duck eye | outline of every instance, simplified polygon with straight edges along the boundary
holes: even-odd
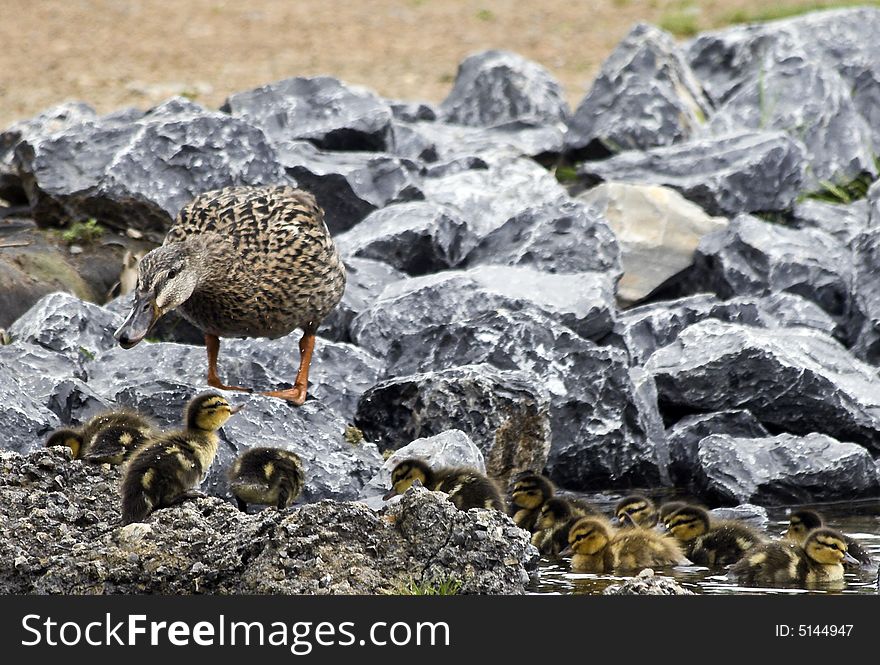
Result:
[[[174,279],[178,274],[180,272],[176,269],[171,269],[167,274],[167,279],[172,280],[170,279]]]

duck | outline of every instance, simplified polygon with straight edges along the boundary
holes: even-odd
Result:
[[[732,520],[711,520],[708,511],[698,506],[686,505],[666,517],[666,528],[684,546],[686,555],[694,564],[709,566],[724,566],[735,563],[754,547],[763,543],[765,539],[753,528],[743,523]]]
[[[114,409],[94,416],[78,428],[60,428],[53,431],[47,439],[46,446],[64,445],[70,447],[74,459],[82,459],[93,463],[119,465],[139,446],[144,443],[156,427],[149,419],[133,411],[122,409]]]
[[[509,491],[508,514],[513,520],[516,525],[528,531],[533,532],[542,507],[547,500],[553,498],[556,489],[548,478],[532,470],[525,470],[518,473],[511,478]]]
[[[541,554],[554,556],[558,556],[568,543],[568,533],[571,526],[579,519],[588,515],[599,517],[595,510],[581,502],[576,503],[570,500],[560,497],[555,497],[546,501],[540,509],[531,541]]]
[[[623,527],[634,526],[649,528],[656,526],[659,520],[659,515],[656,506],[653,501],[642,495],[638,494],[634,494],[623,498],[615,506],[614,513],[619,525]]]
[[[824,517],[816,511],[807,509],[792,511],[789,517],[789,526],[783,534],[784,538],[800,545],[804,544],[808,533],[814,529],[826,526]],[[859,563],[853,564],[850,560],[844,563],[844,568],[857,567],[870,567],[874,563],[870,554],[856,540],[845,534],[841,534],[847,545],[847,552]]]
[[[273,505],[279,510],[287,509],[300,494],[304,485],[304,474],[300,457],[291,451],[269,447],[255,447],[239,455],[228,472],[231,490],[236,499],[238,507],[242,512],[247,512],[247,504]]]
[[[147,253],[140,261],[131,310],[114,335],[121,347],[130,349],[144,339],[162,315],[174,310],[204,333],[208,365],[207,384],[215,389],[253,391],[249,388],[224,384],[217,373],[220,337],[282,337],[299,328],[304,332],[299,342],[299,368],[292,387],[262,393],[300,406],[306,401],[309,372],[318,326],[340,301],[346,285],[346,271],[325,223],[323,212],[311,194],[288,185],[257,187],[230,187],[203,193],[181,209],[161,245]]]
[[[591,517],[577,519],[570,527],[567,534],[568,547],[561,552],[561,556],[572,556],[571,565],[572,570],[599,574],[634,570],[638,568],[679,565],[688,563],[679,543],[673,538],[639,526],[617,530],[612,527],[604,520]]]
[[[730,568],[730,576],[744,584],[754,586],[814,585],[831,582],[841,582],[844,578],[843,562],[858,563],[848,552],[846,541],[842,534],[832,529],[821,527],[809,531],[802,546],[790,540],[774,541],[757,546]]]
[[[681,501],[669,501],[661,504],[658,510],[658,520],[660,524],[665,524],[669,516],[676,511],[688,505],[687,502]]]
[[[467,510],[471,508],[495,509],[504,512],[504,504],[497,485],[490,479],[475,469],[463,467],[445,467],[433,469],[423,460],[415,458],[407,458],[396,464],[391,473],[391,487],[382,498],[386,501],[405,492],[417,481],[427,489],[446,493],[454,505],[460,510]]]
[[[188,402],[184,414],[184,428],[152,437],[136,450],[126,465],[120,487],[122,520],[124,525],[144,521],[154,510],[175,505],[184,500],[201,495],[194,488],[202,482],[217,453],[219,438],[217,432],[230,417],[245,405],[233,407],[223,395],[211,391],[198,395]]]

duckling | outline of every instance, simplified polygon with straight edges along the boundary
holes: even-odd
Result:
[[[668,515],[666,523],[667,528],[685,549],[687,556],[694,564],[712,566],[723,566],[734,563],[755,546],[762,544],[764,540],[755,529],[745,524],[730,520],[711,521],[707,511],[697,506],[687,505]]]
[[[176,308],[184,318],[204,332],[208,359],[207,384],[223,390],[249,390],[224,384],[216,373],[220,337],[281,337],[301,327],[299,370],[292,388],[264,393],[301,406],[306,398],[310,364],[318,326],[342,298],[346,281],[345,269],[325,223],[324,214],[312,194],[284,185],[260,187],[231,187],[204,193],[182,208],[166,236],[163,245],[147,253],[140,262],[132,309],[114,336],[123,348],[131,348],[145,338],[158,319]]]
[[[658,510],[658,518],[659,522],[665,525],[669,516],[676,511],[688,505],[685,501],[671,501],[661,504]]]
[[[144,443],[154,430],[154,426],[149,420],[137,413],[123,409],[116,409],[94,416],[79,428],[63,428],[55,430],[47,439],[46,446],[63,445],[70,447],[75,459],[82,459],[95,463],[121,464],[137,447]]]
[[[403,493],[417,480],[429,490],[445,492],[456,507],[460,510],[475,508],[495,509],[504,512],[504,504],[500,493],[495,483],[484,475],[473,469],[468,468],[446,467],[433,469],[421,459],[409,458],[398,463],[392,471],[392,486],[382,498],[386,500]]]
[[[228,474],[232,492],[241,511],[247,512],[247,503],[267,505],[275,505],[278,510],[282,510],[290,505],[301,493],[304,483],[304,473],[300,459],[294,452],[270,447],[256,447],[245,452],[236,459]]]
[[[568,547],[560,554],[564,556],[572,556],[571,569],[581,572],[602,573],[632,570],[645,567],[668,566],[688,563],[680,546],[673,538],[642,527],[636,527],[620,530],[613,530],[604,520],[588,517],[579,519],[570,527],[567,536]]]
[[[744,584],[768,586],[797,584],[802,585],[813,585],[819,583],[841,581],[844,575],[843,562],[858,563],[847,551],[847,545],[843,536],[837,531],[826,528],[819,528],[809,531],[802,546],[792,541],[776,541],[757,546],[738,562],[731,567],[730,574]]]
[[[510,482],[508,513],[520,528],[533,532],[543,504],[554,496],[555,490],[554,486],[546,477],[531,470],[525,470],[513,476]]]
[[[634,494],[621,499],[616,506],[614,512],[620,526],[638,526],[646,528],[653,528],[658,522],[659,517],[657,509],[653,501],[644,496],[638,494]]]
[[[224,396],[209,391],[198,395],[189,402],[185,410],[184,429],[170,432],[151,438],[136,451],[127,464],[121,486],[123,524],[142,521],[157,508],[172,506],[186,499],[199,495],[194,489],[204,478],[216,454],[219,440],[217,432],[231,415],[239,411],[243,405],[232,407]]]
[[[803,546],[807,535],[811,530],[825,526],[824,518],[816,511],[805,509],[791,512],[789,525],[782,537]],[[847,545],[847,551],[858,563],[858,567],[873,565],[872,557],[857,541],[845,534],[841,534]],[[845,569],[856,566],[848,561],[844,565]]]
[[[541,554],[558,556],[568,543],[568,533],[571,526],[579,519],[588,515],[600,518],[591,507],[582,502],[575,503],[559,496],[546,501],[541,508],[535,526],[531,542],[534,546],[538,548]]]

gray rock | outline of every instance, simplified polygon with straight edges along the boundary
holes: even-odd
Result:
[[[762,296],[779,292],[791,292],[813,301],[840,323],[844,322],[849,310],[852,259],[849,249],[831,236],[817,229],[791,229],[747,215],[738,215],[727,229],[705,236],[698,246],[694,259],[694,280],[723,298],[748,295]]]
[[[858,200],[848,204],[836,204],[813,199],[806,199],[795,204],[792,213],[792,225],[797,228],[813,228],[827,233],[843,244],[848,245],[867,227],[869,212],[867,200]]]
[[[337,152],[321,151],[305,141],[281,143],[277,148],[279,160],[298,185],[312,193],[325,212],[325,220],[331,232],[336,233],[349,229],[360,222],[371,212],[392,203],[423,199],[417,165],[383,153],[361,152]]]
[[[783,132],[745,132],[725,136],[694,139],[685,143],[639,151],[627,151],[605,160],[583,163],[578,171],[588,182],[617,181],[641,184],[659,184],[675,189],[713,215],[732,215],[744,212],[787,210],[803,190],[806,165],[804,147]]]
[[[522,594],[533,555],[527,533],[515,528],[509,518],[496,511],[459,511],[439,493],[411,490],[382,516],[359,503],[322,502],[285,511],[267,510],[250,516],[215,498],[200,499],[155,512],[147,521],[120,528],[117,492],[120,471],[72,462],[64,448],[55,448],[24,457],[10,453],[0,454],[5,479],[0,489],[0,592],[11,594],[196,594],[360,594],[403,593],[410,584],[429,585],[452,581],[460,586],[459,593]]]
[[[355,316],[369,307],[389,284],[400,281],[406,277],[403,273],[382,262],[352,257],[344,260],[346,268],[346,287],[341,301],[322,323],[319,331],[322,337],[339,342],[351,342],[350,325]]]
[[[614,315],[613,286],[608,276],[601,273],[585,273],[554,275],[523,267],[493,266],[480,266],[464,271],[449,271],[402,281],[388,286],[369,308],[360,313],[351,323],[351,333],[355,343],[382,358],[398,336],[434,325],[472,318],[488,310],[504,308],[514,310],[526,307],[536,308],[549,317],[587,338],[600,338],[612,328]]]
[[[0,134],[0,198],[12,204],[27,204],[27,197],[14,164],[14,155],[17,145],[23,140],[38,141],[58,131],[66,129],[71,126],[97,117],[95,110],[84,102],[68,101],[52,107],[31,118],[14,123]]]
[[[525,209],[485,236],[467,256],[466,265],[494,264],[531,267],[549,273],[608,272],[613,276],[620,274],[620,252],[615,236],[606,218],[593,207],[577,201],[553,201]]]
[[[51,390],[46,393],[46,406],[57,415],[63,425],[79,425],[102,412],[113,409],[115,405],[105,398],[99,395],[83,381],[75,378],[65,378],[62,374],[61,378],[51,378]]]
[[[468,56],[459,66],[453,89],[440,106],[443,119],[447,122],[473,126],[496,126],[516,122],[539,126],[561,123],[567,119],[568,111],[562,88],[544,67],[515,53],[499,50],[488,50]]]
[[[643,364],[654,351],[673,342],[682,331],[694,323],[710,318],[723,321],[765,328],[797,326],[811,328],[830,334],[834,332],[836,325],[829,315],[817,305],[797,295],[786,293],[776,293],[763,297],[737,297],[722,301],[712,294],[699,294],[674,300],[648,304],[621,312],[615,324],[613,333],[604,340],[627,349],[634,364]]]
[[[410,275],[421,275],[455,267],[460,263],[475,241],[466,224],[450,209],[432,202],[421,201],[391,205],[373,212],[351,230],[336,237],[335,242],[343,256],[354,256],[382,261]]]
[[[692,325],[682,332],[675,342],[655,351],[644,367],[655,376],[663,413],[747,409],[765,426],[798,434],[823,433],[843,441],[853,441],[879,453],[877,433],[880,429],[880,402],[877,398],[878,378],[874,368],[858,360],[832,338],[818,331],[800,328],[762,329],[709,319]]]
[[[8,369],[0,359],[0,425],[4,430],[0,450],[9,450],[19,452],[29,452],[42,446],[46,436],[60,424],[58,417],[43,404],[29,394],[27,386],[22,384],[14,369]]]
[[[273,142],[284,142],[294,140],[307,140],[326,150],[355,150],[380,151],[386,148],[392,113],[389,104],[366,89],[346,84],[330,76],[290,78],[230,96],[220,109],[262,128]]]
[[[122,322],[121,317],[94,304],[83,301],[68,293],[56,292],[43,297],[11,326],[9,331],[15,340],[39,346],[74,359],[88,359],[117,345],[112,334]]]
[[[570,120],[566,140],[566,150],[597,157],[632,149],[642,149],[684,141],[696,134],[711,111],[710,103],[671,35],[651,25],[637,24],[605,60],[597,77]]]
[[[820,190],[825,182],[844,184],[864,173],[877,174],[874,164],[871,129],[857,110],[851,96],[850,84],[831,67],[817,62],[810,55],[787,49],[781,54],[772,49],[765,53],[758,73],[734,90],[712,117],[706,128],[706,134],[725,135],[735,131],[775,129],[788,132],[792,138],[805,144],[808,167],[804,188],[811,191]]]
[[[667,430],[666,435],[670,458],[669,474],[672,482],[679,487],[697,488],[695,480],[699,474],[698,454],[700,441],[713,434],[723,434],[738,438],[757,438],[769,436],[767,429],[747,410],[730,410],[721,412],[696,414],[684,417]]]
[[[657,576],[652,569],[646,568],[639,572],[635,577],[626,579],[623,583],[610,585],[603,590],[603,595],[694,595],[694,592],[682,586],[674,578],[663,576]]]
[[[877,263],[880,259],[880,226],[876,226],[872,217],[872,225],[856,237],[852,243],[853,249],[851,258],[852,272],[852,299],[850,317],[848,324],[849,339],[853,344],[853,350],[857,356],[873,364],[880,364],[880,281],[877,277]]]
[[[27,394],[41,404],[46,405],[57,387],[60,376],[80,381],[86,378],[84,367],[87,357],[65,355],[38,345],[14,340],[12,344],[0,346],[0,365],[18,378],[18,383]]]
[[[829,436],[813,433],[801,437],[785,434],[763,438],[740,438],[724,434],[709,435],[699,443],[699,459],[706,496],[724,503],[752,502],[762,504],[785,504],[848,500],[876,495],[880,487],[876,468],[870,454],[862,446],[837,440]]]
[[[482,473],[486,473],[486,466],[482,452],[465,432],[455,429],[451,429],[436,435],[417,439],[393,452],[385,461],[377,473],[367,484],[362,491],[360,499],[376,510],[384,505],[381,497],[391,487],[391,474],[396,465],[405,459],[412,458],[422,459],[434,468],[447,467],[465,467],[475,469]]]
[[[435,105],[430,102],[422,101],[413,101],[386,99],[385,101],[391,110],[393,119],[406,122],[431,121],[436,121],[439,115],[439,110]]]
[[[720,520],[738,520],[746,522],[755,528],[762,530],[766,530],[769,524],[769,519],[766,508],[749,503],[744,503],[731,507],[721,507],[715,508],[709,511],[711,517]]]
[[[124,229],[133,227],[162,235],[182,206],[202,192],[227,186],[277,184],[287,180],[274,152],[261,130],[237,118],[204,109],[194,104],[172,100],[134,121],[102,118],[82,122],[37,141],[23,140],[16,149],[16,163],[36,221],[42,225],[60,225],[71,219],[98,218],[102,223]]]
[[[487,461],[490,476],[506,476],[513,468],[543,468],[550,448],[550,430],[547,418],[548,398],[532,374],[513,370],[499,370],[487,364],[475,364],[387,379],[375,385],[362,396],[357,409],[356,425],[362,429],[366,438],[376,443],[381,450],[396,450],[416,438],[437,435],[449,429],[460,429],[476,443]],[[512,418],[537,419],[545,424],[535,429],[540,435],[523,441],[508,438],[499,440],[495,433]],[[514,443],[519,449],[507,451],[493,451],[495,447],[507,442]]]

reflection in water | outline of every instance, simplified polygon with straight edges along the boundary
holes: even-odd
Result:
[[[877,567],[845,573],[845,584],[811,589],[743,587],[726,578],[726,571],[696,566],[656,569],[657,573],[675,578],[684,587],[701,594],[814,594],[818,593],[867,594],[876,593]],[[816,509],[824,515],[828,526],[848,534],[862,544],[876,562],[880,561],[880,500],[803,506],[792,506],[791,508],[807,507]],[[532,581],[527,591],[536,594],[600,594],[607,586],[623,581],[627,577],[616,575],[598,575],[571,572],[567,560],[542,558],[538,578]],[[771,537],[778,537],[788,526],[787,507],[768,509],[770,524],[767,530]],[[596,497],[586,497],[599,506],[608,500],[606,494],[605,501],[596,501]]]

